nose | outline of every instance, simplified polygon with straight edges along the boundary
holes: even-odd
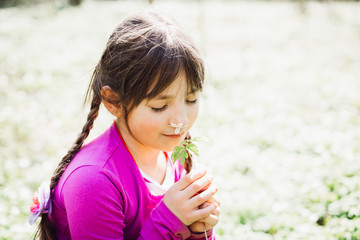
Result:
[[[187,107],[182,104],[179,104],[179,105],[175,107],[173,111],[171,113],[169,121],[169,125],[176,125],[180,127],[185,127],[188,123],[188,118],[186,108]]]

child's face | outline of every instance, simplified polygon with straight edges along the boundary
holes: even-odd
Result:
[[[157,96],[155,98],[148,100],[144,100],[135,108],[130,112],[128,119],[128,125],[131,131],[133,140],[140,146],[150,148],[155,150],[170,151],[176,146],[180,144],[195,121],[198,115],[199,107],[199,93],[188,93],[186,77],[186,73],[182,71],[170,86]],[[182,123],[186,127],[181,129],[179,134],[175,134],[175,127],[168,126],[172,123],[177,124]]]

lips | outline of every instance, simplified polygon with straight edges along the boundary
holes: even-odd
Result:
[[[178,134],[174,135],[176,134],[168,135],[164,134],[164,136],[171,138],[178,138],[182,137],[182,134]]]
[[[162,134],[165,136],[171,138],[181,138],[184,134],[184,132],[177,134]]]

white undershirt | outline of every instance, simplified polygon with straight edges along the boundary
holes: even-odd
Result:
[[[166,165],[166,171],[164,180],[162,184],[159,183],[150,177],[144,172],[140,169],[139,168],[140,172],[145,180],[146,183],[149,190],[152,195],[157,196],[165,194],[166,191],[174,184],[175,180],[172,167],[167,158]]]

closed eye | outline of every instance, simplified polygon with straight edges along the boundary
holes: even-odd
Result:
[[[196,100],[186,100],[186,103],[191,104],[195,104],[196,103],[198,99],[194,99]]]
[[[156,108],[152,107],[152,109],[151,107],[152,111],[156,112],[160,112],[164,111],[167,107],[169,105],[164,105],[164,106],[160,108]]]

